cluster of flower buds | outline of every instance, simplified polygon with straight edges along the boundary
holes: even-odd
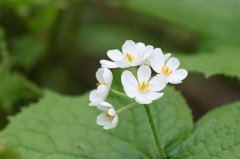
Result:
[[[110,91],[113,78],[113,75],[110,69],[123,68],[127,69],[121,74],[121,80],[125,94],[130,98],[135,99],[136,103],[143,104],[150,104],[154,101],[162,97],[164,93],[160,92],[165,88],[168,83],[172,84],[176,84],[181,83],[183,79],[185,79],[188,73],[185,69],[179,68],[180,64],[179,60],[175,57],[171,57],[171,53],[164,54],[160,48],[155,48],[150,45],[146,45],[142,43],[136,43],[131,40],[127,40],[122,47],[122,51],[116,49],[114,50],[108,50],[107,55],[112,61],[104,60],[100,60],[101,68],[98,69],[96,73],[97,82],[97,89],[93,90],[90,94],[90,106],[94,106],[103,112],[97,117],[97,124],[103,126],[104,129],[111,129],[117,126],[118,120],[118,113],[110,103],[106,102],[106,99]],[[153,78],[152,76],[152,70],[155,71]],[[137,67],[137,71],[135,72],[136,67]]]

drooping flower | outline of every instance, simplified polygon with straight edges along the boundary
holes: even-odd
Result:
[[[104,112],[99,115],[98,114],[97,120],[97,124],[101,126],[103,126],[104,129],[112,129],[116,127],[118,122],[118,116],[115,110],[111,104],[107,102],[101,102],[97,107],[102,111]]]
[[[166,59],[161,57],[162,56],[158,56],[156,57],[151,59],[151,65],[153,69],[153,70],[162,75],[163,75],[167,82],[173,84],[177,84],[182,82],[182,80],[186,78],[188,74],[187,70],[183,69],[182,68],[178,69],[180,65],[180,63],[178,59],[173,57],[167,60]]]
[[[149,104],[153,102],[154,100],[158,99],[163,96],[163,93],[159,92],[159,91],[163,90],[166,85],[166,83],[162,75],[157,75],[150,79],[151,77],[151,70],[149,66],[144,65],[140,67],[137,72],[137,80],[135,77],[130,71],[124,71],[121,77],[121,79],[124,89],[125,93],[131,98],[135,98],[136,102],[138,102],[140,104]]]
[[[105,68],[99,68],[97,72],[96,73],[96,77],[98,82],[97,85],[97,89],[92,91],[91,92],[89,98],[89,99],[91,103],[88,105],[92,106],[95,106],[100,103],[104,101],[106,98],[108,94],[111,87],[113,77],[112,73],[109,69]]]
[[[114,50],[109,50],[107,53],[108,57],[113,61],[103,60],[100,61],[100,62],[103,68],[126,68],[132,66],[137,66],[141,64],[142,63],[144,54],[145,46],[143,43],[136,43],[131,40],[127,40],[123,45],[122,48],[122,52],[116,49]]]

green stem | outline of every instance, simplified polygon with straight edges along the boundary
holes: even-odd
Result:
[[[124,97],[129,98],[127,95],[121,92],[111,88],[110,91],[111,92],[114,94],[116,94],[116,95]]]
[[[155,143],[159,153],[160,157],[160,159],[166,159],[166,155],[165,152],[160,143],[160,139],[158,135],[158,132],[155,126],[154,121],[152,117],[151,111],[149,105],[144,105],[145,110],[148,118],[149,122],[151,128]]]
[[[128,105],[124,107],[123,107],[116,111],[118,114],[129,109],[134,107],[138,105],[136,103],[132,103]]]

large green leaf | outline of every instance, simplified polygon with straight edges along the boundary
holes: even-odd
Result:
[[[10,147],[9,146],[7,142],[3,140],[0,140],[0,158],[3,159],[22,159],[18,152],[17,152]]]
[[[95,121],[97,114],[96,108],[90,108],[88,105],[88,94],[81,97],[64,97],[47,91],[44,98],[40,102],[22,110],[17,116],[11,118],[9,126],[0,134],[0,138],[4,138],[15,148],[22,153],[24,159],[64,159],[95,158],[133,159],[146,158],[156,158],[157,152],[149,128],[143,107],[140,107],[119,115],[120,118],[118,126],[114,130],[106,131],[96,125]],[[172,89],[167,89],[164,97],[151,106],[154,116],[155,121],[162,137],[162,143],[169,152],[183,139],[188,135],[192,128],[192,124],[190,112],[185,102],[178,92]],[[115,97],[112,101],[116,107],[123,106]]]
[[[181,146],[179,150],[179,155],[177,155],[176,159],[236,159],[240,158],[240,102],[232,104],[219,108],[209,113],[202,118],[196,125],[194,130],[192,134]]]

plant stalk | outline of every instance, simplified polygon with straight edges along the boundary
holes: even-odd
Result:
[[[116,94],[116,95],[124,97],[129,98],[127,95],[121,92],[111,88],[110,91],[111,92],[114,94]]]
[[[166,155],[164,150],[162,146],[161,147],[160,139],[158,134],[159,134],[155,126],[153,118],[151,112],[149,105],[144,105],[145,110],[148,118],[149,123],[152,133],[152,134],[154,138],[155,144],[159,153],[160,157],[160,159],[166,159]]]
[[[128,105],[124,107],[123,107],[118,110],[117,111],[118,114],[131,108],[135,107],[137,104],[136,103],[132,103]]]

